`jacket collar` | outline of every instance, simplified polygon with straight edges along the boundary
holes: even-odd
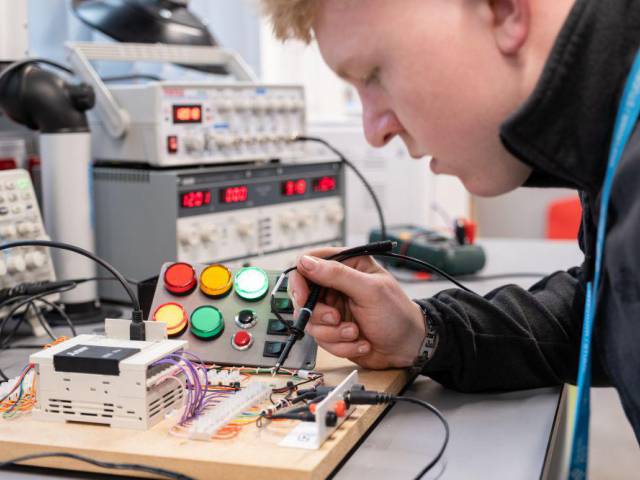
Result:
[[[575,188],[593,193],[598,192],[602,183],[619,100],[629,71],[640,44],[640,2],[632,0],[577,0],[558,37],[534,92],[521,108],[502,125],[500,133],[502,142],[511,153],[534,169],[524,186],[561,186]]]

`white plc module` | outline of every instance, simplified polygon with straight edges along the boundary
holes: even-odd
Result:
[[[166,414],[181,406],[184,393],[182,382],[171,376],[173,367],[165,365],[152,365],[157,361],[184,348],[187,342],[178,340],[167,340],[165,326],[155,322],[145,322],[148,341],[133,341],[128,339],[130,320],[106,319],[106,336],[83,334],[31,355],[29,361],[35,365],[37,393],[36,406],[33,411],[34,419],[61,422],[71,421],[104,424],[114,427],[146,430],[164,419]]]

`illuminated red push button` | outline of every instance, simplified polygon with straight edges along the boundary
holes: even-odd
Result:
[[[252,334],[246,331],[242,330],[237,332],[232,336],[231,343],[232,347],[238,350],[246,350],[252,346],[253,340]]]
[[[166,289],[170,292],[177,295],[184,295],[189,293],[196,287],[197,283],[196,273],[192,266],[186,263],[174,263],[165,270],[164,277],[164,284]]]
[[[159,306],[155,311],[152,318],[155,321],[166,324],[167,328],[167,333],[169,337],[173,337],[181,335],[185,330],[188,324],[188,315],[182,306],[176,303],[166,303]]]

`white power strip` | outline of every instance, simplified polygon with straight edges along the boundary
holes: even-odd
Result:
[[[200,416],[196,420],[189,429],[188,433],[190,438],[198,440],[210,440],[213,435],[221,428],[230,422],[244,411],[253,406],[257,405],[269,396],[271,389],[267,384],[260,382],[251,383],[245,388],[234,395],[224,400],[213,408]]]

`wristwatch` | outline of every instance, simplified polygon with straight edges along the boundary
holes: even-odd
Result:
[[[424,306],[420,302],[413,300],[419,306],[424,318],[426,334],[414,363],[410,368],[410,371],[415,374],[420,374],[428,362],[433,356],[438,346],[439,336],[437,326],[433,323]]]

